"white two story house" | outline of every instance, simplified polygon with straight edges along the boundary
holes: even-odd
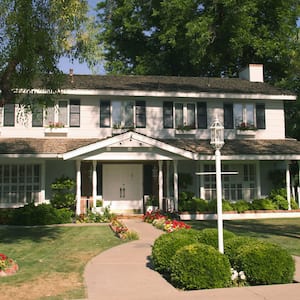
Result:
[[[223,175],[223,199],[235,201],[242,199],[249,201],[266,196],[273,187],[274,174],[283,174],[288,188],[290,184],[289,163],[300,160],[300,142],[285,138],[284,101],[296,101],[296,95],[263,83],[263,65],[250,65],[238,78],[206,78],[186,77],[69,75],[54,106],[43,109],[36,109],[28,114],[17,104],[5,104],[0,112],[0,207],[17,207],[32,201],[42,203],[51,200],[51,183],[63,175],[76,179],[77,214],[84,212],[87,204],[94,207],[97,199],[103,199],[104,206],[109,205],[112,211],[124,213],[143,212],[143,200],[150,195],[159,199],[160,208],[164,207],[166,198],[176,210],[180,191],[189,191],[204,199],[216,199],[215,175],[199,176],[195,173],[214,171],[215,165],[214,149],[210,146],[210,126],[217,117],[224,127],[225,144],[221,150],[222,170],[237,171],[237,175]],[[34,94],[42,94],[45,92],[37,89]]]

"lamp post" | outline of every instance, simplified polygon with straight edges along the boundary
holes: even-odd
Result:
[[[210,128],[211,132],[211,141],[210,143],[215,150],[215,155],[216,177],[216,181],[217,203],[217,210],[218,232],[218,248],[220,253],[224,253],[223,230],[223,226],[222,203],[222,193],[221,170],[221,154],[220,150],[224,144],[224,128],[221,124],[217,118],[216,118]]]

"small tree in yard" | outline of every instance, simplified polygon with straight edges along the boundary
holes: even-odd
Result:
[[[62,176],[61,178],[57,178],[51,185],[52,193],[53,193],[51,201],[50,201],[53,207],[58,208],[65,208],[74,209],[75,205],[75,188],[76,184],[74,180],[70,178]]]

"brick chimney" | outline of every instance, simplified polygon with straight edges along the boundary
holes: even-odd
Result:
[[[249,64],[247,67],[240,71],[239,76],[239,78],[247,80],[251,82],[264,82],[263,69],[263,64]]]

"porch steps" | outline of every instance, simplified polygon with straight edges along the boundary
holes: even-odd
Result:
[[[121,214],[117,214],[118,219],[141,219],[143,218],[143,214],[128,214],[130,215],[126,214],[126,215]]]

